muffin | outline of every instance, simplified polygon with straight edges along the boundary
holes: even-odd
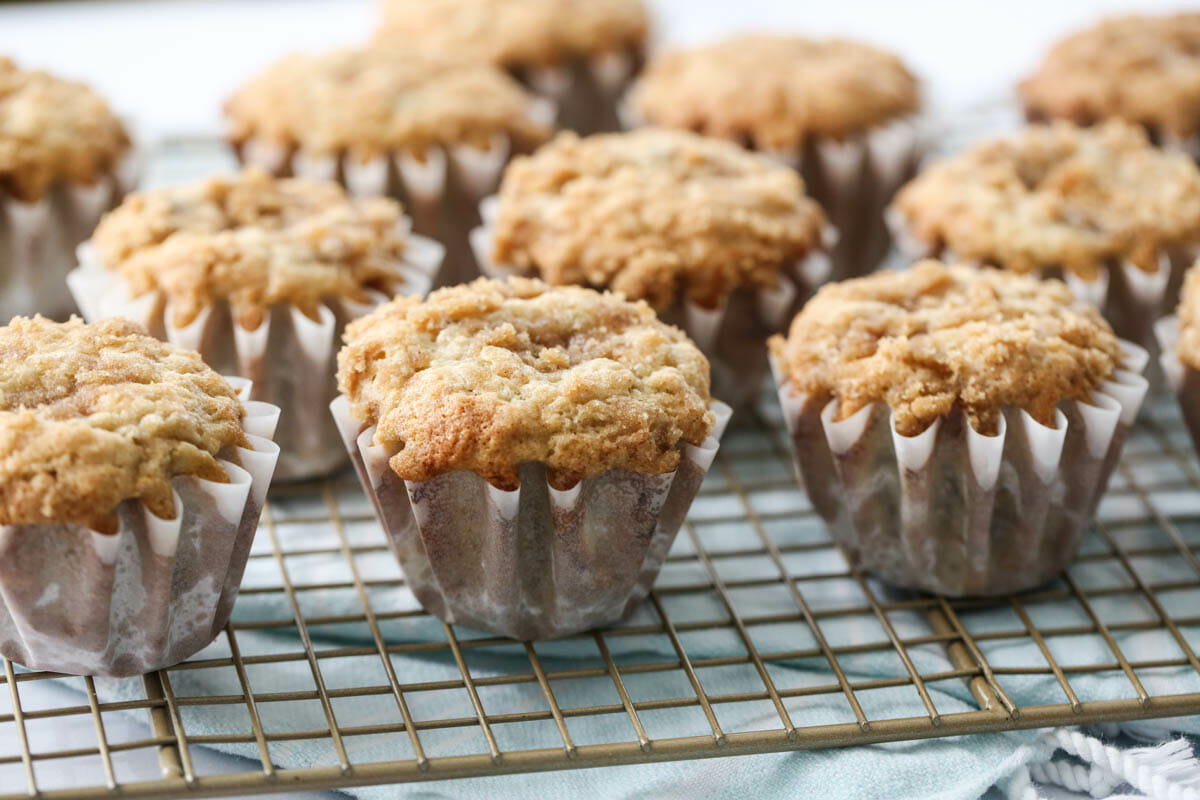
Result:
[[[649,24],[642,0],[382,0],[382,19],[375,41],[378,46],[399,49],[426,48],[436,53],[451,53],[506,70],[530,90],[555,102],[559,126],[586,134],[619,128],[615,104],[643,64]]]
[[[416,232],[439,239],[448,249],[444,267],[438,278],[439,285],[465,281],[477,275],[465,237],[478,222],[477,207],[481,198],[494,191],[502,168],[511,155],[529,151],[550,136],[549,109],[501,71],[488,65],[452,63],[444,58],[374,48],[285,57],[237,91],[226,104],[230,141],[241,161],[262,166],[277,175],[341,181],[355,196],[386,195],[400,199],[413,215]]]
[[[630,299],[647,301],[667,322],[681,326],[712,362],[713,394],[736,407],[756,395],[767,370],[763,342],[768,335],[782,329],[791,311],[828,272],[826,220],[818,205],[806,196],[804,182],[794,171],[728,143],[685,132],[648,130],[619,134],[602,134],[584,138],[565,132],[530,156],[515,160],[506,171],[497,198],[484,204],[485,226],[471,235],[479,265],[489,275],[530,274],[555,285],[574,284],[618,291]]]
[[[6,213],[0,213],[0,324],[17,314],[43,313],[63,320],[75,309],[63,279],[72,266],[75,246],[89,235],[102,213],[116,203],[131,186],[137,174],[128,132],[102,99],[82,83],[60,80],[44,72],[20,70],[12,61],[0,56],[0,207]]]
[[[409,222],[396,202],[386,198],[350,198],[337,183],[273,177],[254,167],[240,174],[136,194],[103,218],[91,240],[80,248],[80,267],[67,277],[87,320],[118,316],[142,322],[152,335],[200,352],[206,362],[223,373],[239,375],[254,382],[252,397],[284,407],[278,477],[292,480],[324,475],[346,464],[344,448],[324,409],[336,394],[334,357],[344,324],[396,294],[425,294],[440,260],[441,246],[409,233]]]
[[[871,271],[886,255],[891,242],[881,214],[896,189],[914,173],[922,150],[915,117],[920,103],[918,82],[898,57],[860,42],[840,40],[815,40],[796,36],[742,35],[708,46],[666,53],[651,60],[624,104],[627,125],[652,124],[727,139],[768,154],[801,171],[811,194],[819,201],[841,235],[834,253],[833,280]]]
[[[136,324],[117,319],[86,325],[76,318],[65,323],[18,317],[0,329],[0,603],[0,654],[33,669],[88,675],[130,676],[174,665],[206,646],[218,635],[230,616],[279,449],[270,441],[280,409],[245,399],[246,381],[238,389],[204,364],[197,354],[151,338]]]
[[[1179,400],[1183,418],[1200,453],[1200,261],[1186,271],[1176,314],[1161,319],[1154,327],[1160,351],[1160,364],[1170,386]]]
[[[1000,267],[1014,272],[1061,276],[1079,296],[1099,306],[1120,335],[1150,348],[1153,322],[1174,304],[1182,274],[1200,240],[1200,169],[1187,157],[1153,148],[1142,130],[1115,120],[1096,127],[1081,128],[1065,122],[1030,126],[1012,138],[988,141],[926,169],[896,195],[890,218],[898,240],[910,256],[937,255]]]
[[[1020,84],[1019,92],[1030,121],[1067,120],[1083,126],[1117,118],[1145,128],[1155,142],[1200,156],[1200,24],[1200,12],[1157,16],[1129,16],[1104,20],[1093,27],[1071,35],[1052,48],[1036,72]]]
[[[523,640],[547,639],[613,623],[627,615],[648,593],[715,453],[729,410],[709,397],[707,360],[680,331],[659,321],[649,305],[579,287],[554,288],[535,280],[515,278],[505,282],[485,279],[433,292],[426,301],[400,298],[348,326],[338,361],[339,398],[330,407],[410,587],[426,610],[444,620]]]
[[[1074,297],[1062,282],[927,260],[904,271],[890,271],[823,287],[794,320],[787,337],[772,337],[771,356],[798,470],[813,505],[856,563],[894,585],[953,596],[1009,594],[1047,582],[1073,560],[1149,384],[1138,374],[1149,359],[1143,349],[1118,339],[1093,306]]]

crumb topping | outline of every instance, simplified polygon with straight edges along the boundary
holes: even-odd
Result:
[[[247,445],[241,422],[244,411],[233,389],[195,354],[151,338],[135,323],[116,319],[86,325],[76,318],[64,324],[38,318],[15,317],[0,333],[0,524],[75,523],[108,533],[116,532],[116,507],[125,499],[139,499],[159,518],[174,518],[174,504],[170,480],[183,474],[223,483],[229,479],[216,456],[229,457],[231,448]]]
[[[712,309],[729,293],[740,286],[774,286],[780,270],[819,246],[825,218],[818,205],[805,195],[804,184],[795,171],[729,143],[684,132],[647,130],[582,138],[565,132],[530,156],[516,159],[506,169],[499,192],[499,205],[492,236],[495,261],[535,273],[550,284],[579,284],[615,290],[664,310],[682,295]]]
[[[232,127],[230,138],[239,145],[255,137],[285,148],[296,148],[310,155],[335,155],[345,152],[363,161],[401,151],[424,154],[429,147],[467,144],[486,149],[496,134],[507,134],[518,150],[534,146],[549,137],[550,130],[531,116],[534,99],[511,77],[489,65],[449,61],[462,54],[419,55],[412,50],[344,49],[318,55],[294,54],[284,58],[242,87],[226,102],[225,110]]]
[[[758,34],[737,36],[712,45],[669,52],[651,60],[632,94],[633,108],[650,123],[753,144],[760,149],[791,150],[800,149],[809,135],[828,136],[840,139],[916,111],[919,104],[918,82],[897,56],[863,43],[838,39],[816,40],[802,37]]]
[[[1028,113],[1037,118],[1065,118],[1084,125],[1115,117],[1182,137],[1200,132],[1200,12],[1158,16],[1131,16],[1109,19],[1064,39],[1050,50],[1037,72],[1020,84],[1020,92]]]
[[[385,0],[382,4],[382,20],[376,41],[395,46],[427,45],[434,50],[466,54],[475,60],[513,68],[522,66],[556,64],[574,57],[643,47],[647,37],[648,19],[642,0]]]
[[[374,442],[396,452],[390,467],[404,480],[422,481],[453,470],[470,470],[503,490],[517,489],[520,463],[544,462],[552,485],[565,490],[583,479],[614,469],[656,474],[675,470],[683,443],[701,444],[712,429],[708,361],[680,330],[659,321],[649,305],[627,301],[619,295],[575,287],[552,288],[537,280],[516,278],[503,282],[484,279],[433,292],[426,301],[403,297],[348,325],[339,357],[338,383],[358,420],[378,427]]]
[[[102,219],[91,240],[101,263],[130,282],[134,297],[152,291],[162,292],[171,304],[174,325],[186,326],[204,309],[222,301],[228,302],[242,327],[256,330],[276,303],[291,303],[315,320],[321,301],[335,297],[366,303],[368,288],[391,295],[404,283],[400,268],[408,232],[400,205],[389,198],[351,198],[337,183],[274,178],[260,169],[252,168],[234,176],[212,178],[196,183],[134,194]]]
[[[0,189],[25,202],[36,202],[57,180],[90,185],[112,170],[131,144],[123,126],[103,100],[84,84],[58,79],[42,71],[22,71],[8,58],[0,57]]]
[[[1153,148],[1141,129],[1115,120],[1094,128],[1079,128],[1065,122],[1030,126],[1014,138],[987,141],[927,169],[899,192],[893,202],[914,237],[931,245],[949,247],[956,257],[998,265],[1023,273],[1056,265],[1091,280],[1113,259],[1129,261],[1147,272],[1157,271],[1160,250],[1200,243],[1200,171],[1189,157]]]
[[[1020,407],[1044,425],[1052,425],[1057,404],[1070,398],[1087,402],[1095,389],[1119,367],[1121,355],[1118,339],[1094,307],[1075,298],[1063,282],[928,260],[902,271],[882,271],[866,277],[824,286],[793,320],[787,339],[775,335],[768,346],[797,392],[831,397],[838,402],[837,419],[843,419],[876,401],[890,406],[897,431],[906,436],[918,435],[939,417],[960,406],[977,432],[994,436],[1004,407]]]

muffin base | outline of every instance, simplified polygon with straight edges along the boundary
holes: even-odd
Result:
[[[975,433],[960,408],[939,418],[922,433],[908,438],[896,432],[888,407],[875,403],[842,420],[834,420],[837,405],[831,398],[797,393],[771,360],[799,474],[813,505],[857,564],[891,584],[953,597],[1002,595],[1038,586],[1061,572],[1072,561],[1118,458],[1128,428],[1133,424],[1149,383],[1138,374],[1149,359],[1145,350],[1124,341],[1125,363],[1135,371],[1120,371],[1093,394],[1090,403],[1064,402],[1057,411],[1054,428],[1042,425],[1020,409],[1004,408],[997,436]]]
[[[348,400],[342,395],[329,407],[408,584],[424,608],[442,620],[526,641],[555,638],[614,623],[628,615],[649,592],[717,450],[719,438],[731,412],[716,401],[711,407],[718,419],[711,436],[699,447],[684,445],[676,472],[659,475],[613,470],[561,491],[548,486],[544,464],[521,464],[519,489],[500,491],[472,472],[454,471],[423,482],[402,481],[389,467],[390,452],[373,444],[375,430],[352,418]]]
[[[247,413],[244,423],[252,449],[237,448],[231,460],[221,459],[230,481],[222,484],[189,476],[174,478],[175,516],[171,521],[158,518],[139,502],[127,499],[118,509],[119,529],[112,535],[75,524],[0,525],[0,654],[32,669],[83,675],[125,677],[172,666],[206,647],[228,623],[279,451],[271,440],[280,410],[268,404],[243,400]],[[249,382],[237,381],[243,395],[249,394]]]
[[[644,64],[645,56],[641,47],[598,53],[589,57],[576,57],[563,64],[548,66],[514,66],[508,71],[531,92],[554,103],[557,109],[556,120],[558,128],[575,131],[581,135],[620,130],[621,122],[618,107],[622,97]]]

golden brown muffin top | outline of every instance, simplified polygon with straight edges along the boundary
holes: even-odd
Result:
[[[1022,272],[1058,266],[1091,280],[1113,259],[1126,260],[1149,272],[1157,270],[1160,250],[1200,243],[1200,171],[1189,157],[1152,148],[1142,129],[1117,121],[1092,128],[1079,128],[1064,122],[1030,126],[1014,138],[988,141],[930,167],[900,190],[893,202],[913,237],[933,247],[949,247],[958,258],[989,263]]]
[[[1180,361],[1195,369],[1200,370],[1200,262],[1196,263],[1186,272],[1181,290],[1177,313],[1179,321],[1179,336],[1177,351]]]
[[[427,46],[436,52],[453,52],[477,61],[508,67],[557,64],[574,57],[631,49],[641,49],[648,35],[648,19],[642,0],[384,0],[381,5],[382,19],[376,42],[395,47]]]
[[[389,465],[404,480],[423,481],[453,470],[470,470],[503,490],[519,486],[518,467],[525,462],[544,462],[552,485],[566,490],[582,479],[616,469],[645,473],[665,473],[677,468],[683,443],[701,444],[712,430],[708,361],[680,330],[660,322],[650,307],[613,294],[575,287],[554,288],[535,280],[516,278],[503,282],[484,279],[433,292],[426,301],[403,297],[348,325],[339,357],[338,384],[358,421],[378,426],[374,442],[396,452]]]
[[[225,110],[232,127],[230,138],[238,144],[257,138],[285,148],[296,148],[310,155],[335,155],[344,152],[362,160],[403,151],[423,154],[428,147],[467,144],[486,149],[496,134],[507,134],[519,149],[545,141],[551,131],[531,116],[535,100],[517,82],[493,66],[450,61],[456,55],[421,56],[412,50],[376,48],[342,49],[318,55],[296,54],[285,57],[242,87],[226,103]]]
[[[139,499],[159,518],[174,518],[171,478],[185,474],[223,483],[229,479],[216,456],[230,457],[233,447],[247,445],[242,425],[243,408],[229,384],[201,361],[199,355],[156,340],[133,322],[116,319],[86,325],[76,318],[65,324],[39,318],[15,318],[0,331],[0,524],[75,523],[110,534],[117,529],[116,507],[125,499]]]
[[[1062,282],[927,260],[903,271],[887,271],[822,287],[795,318],[786,340],[778,335],[769,340],[770,349],[796,392],[835,399],[838,403],[836,419],[842,419],[875,402],[890,406],[898,433],[914,436],[957,406],[964,410],[976,432],[995,435],[1002,409],[1019,406],[1044,425],[1053,425],[1056,404],[1069,398],[1087,402],[1096,388],[1120,366],[1121,350],[1116,336],[1094,307],[1075,298]]]
[[[613,289],[663,310],[682,295],[706,307],[715,307],[724,296],[741,286],[775,286],[780,270],[820,245],[825,218],[818,205],[805,195],[804,184],[795,171],[729,143],[684,132],[646,129],[628,133],[596,135],[584,138],[564,132],[530,156],[513,160],[503,176],[493,234],[493,256],[496,262],[533,272],[551,284],[577,284]]]
[[[1200,12],[1164,16],[1132,16],[1108,19],[1061,41],[1050,50],[1038,71],[1020,84],[1020,93],[1029,115],[1039,118],[1065,118],[1084,125],[1114,117],[1184,137],[1200,131]]]
[[[760,149],[791,150],[800,148],[809,135],[843,138],[917,111],[919,103],[918,82],[897,56],[863,43],[838,39],[816,40],[803,37],[754,34],[734,37],[708,46],[665,53],[649,62],[631,96],[633,110],[651,124],[696,131],[704,134],[749,143]]]
[[[42,71],[22,71],[8,58],[0,57],[0,189],[27,203],[38,201],[53,183],[64,180],[79,184],[91,184],[113,170],[131,144],[123,126],[102,99],[83,83],[58,79]]]
[[[369,289],[392,295],[404,281],[399,269],[408,237],[401,206],[389,198],[351,198],[337,183],[275,178],[260,169],[250,168],[235,176],[211,178],[197,183],[133,194],[101,220],[91,240],[101,263],[130,282],[134,297],[153,290],[163,293],[171,304],[174,325],[187,326],[204,308],[226,301],[244,328],[257,329],[275,303],[289,303],[315,319],[321,302],[334,297],[366,303]]]

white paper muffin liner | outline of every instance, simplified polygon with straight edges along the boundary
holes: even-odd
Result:
[[[89,242],[79,246],[79,267],[66,277],[84,317],[89,322],[109,317],[123,317],[144,324],[153,336],[199,352],[207,364],[220,372],[240,375],[253,382],[253,399],[269,402],[284,409],[277,437],[281,449],[276,480],[299,480],[323,476],[347,464],[345,449],[325,410],[336,395],[336,358],[345,324],[369,312],[389,297],[372,291],[372,302],[362,304],[333,298],[319,308],[319,319],[312,320],[293,305],[273,305],[266,320],[255,330],[244,329],[231,315],[227,302],[207,308],[187,327],[174,326],[172,309],[160,292],[150,292],[133,298],[129,284],[118,273],[104,267]],[[403,279],[399,295],[426,295],[443,256],[440,243],[410,234],[403,260],[396,269]]]
[[[557,110],[556,123],[559,128],[576,131],[581,135],[619,130],[621,126],[618,106],[623,95],[645,62],[642,48],[630,48],[602,52],[586,57],[577,57],[563,64],[519,67],[512,70],[513,76],[532,92],[554,103]]]
[[[796,392],[773,358],[772,364],[798,470],[812,504],[853,559],[867,571],[894,585],[955,597],[1001,595],[1032,588],[1053,578],[1073,560],[1149,386],[1140,373],[1149,359],[1144,349],[1123,340],[1124,367],[1095,391],[1089,402],[1067,401],[1059,404],[1054,427],[1044,426],[1022,409],[1004,408],[996,436],[977,434],[960,409],[940,417],[917,436],[903,436],[895,430],[890,409],[878,402],[835,422],[836,400]]]
[[[234,149],[241,163],[257,165],[278,176],[295,176],[315,180],[336,180],[355,196],[388,196],[398,199],[412,218],[416,232],[439,241],[446,249],[444,260],[434,280],[434,288],[466,282],[479,275],[467,244],[468,232],[479,223],[477,212],[479,201],[497,189],[504,166],[517,154],[507,134],[496,133],[485,150],[465,144],[447,148],[431,146],[422,155],[400,151],[363,162],[347,154],[314,156],[299,150],[290,150],[262,140],[250,140]],[[531,105],[530,116],[539,122],[549,124],[553,120],[555,108],[549,101],[538,99]]]
[[[832,268],[825,279],[832,281],[861,276],[874,270],[888,255],[892,236],[883,215],[895,192],[915,175],[927,146],[921,116],[913,115],[900,118],[840,140],[829,137],[809,136],[801,149],[786,151],[752,148],[801,173],[805,183],[806,193],[820,204],[839,236],[832,252]],[[644,127],[648,124],[633,108],[627,95],[619,106],[624,129]]]
[[[29,204],[0,191],[0,325],[14,316],[39,314],[63,321],[77,309],[65,282],[65,276],[75,263],[75,247],[88,238],[103,213],[113,208],[136,183],[141,160],[132,149],[113,172],[103,175],[92,185],[61,183],[52,186],[40,200]]]
[[[837,232],[827,227],[821,249],[812,251],[806,258],[781,270],[777,287],[740,288],[731,293],[719,307],[711,310],[682,298],[674,306],[659,313],[661,319],[682,329],[711,362],[711,394],[739,411],[758,396],[767,372],[766,340],[770,335],[782,331],[799,307],[828,276],[832,265],[828,250],[837,242]],[[495,263],[491,256],[492,229],[499,199],[494,196],[484,200],[479,209],[484,224],[471,232],[470,242],[481,272],[488,277],[503,278],[526,274],[517,267]]]
[[[403,481],[387,464],[392,453],[373,443],[375,430],[352,418],[347,398],[340,396],[330,406],[347,449],[410,588],[426,611],[446,621],[522,640],[550,639],[611,624],[625,617],[648,594],[718,448],[719,439],[732,412],[716,400],[710,406],[717,419],[712,433],[701,446],[683,445],[678,469],[664,475],[613,470],[560,491],[548,485],[544,464],[531,462],[519,467],[520,487],[513,491],[500,490],[472,472],[454,471],[423,482]]]
[[[271,440],[280,413],[278,407],[248,399],[250,382],[231,377],[247,411],[243,423],[251,449],[237,448],[220,460],[228,475],[227,484],[182,475],[173,479],[175,519],[160,519],[138,500],[125,500],[118,508],[119,529],[113,534],[102,533],[78,524],[0,525],[0,654],[29,668],[70,674],[118,677],[141,674],[177,664],[207,646],[225,626],[233,607],[279,451]]]

